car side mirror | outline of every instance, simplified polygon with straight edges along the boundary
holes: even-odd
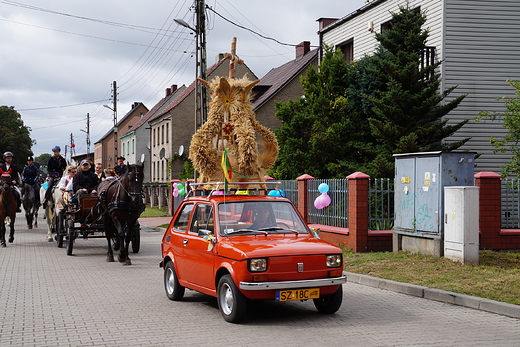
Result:
[[[198,236],[200,237],[204,237],[212,234],[214,233],[210,230],[204,229],[199,229],[198,232]]]

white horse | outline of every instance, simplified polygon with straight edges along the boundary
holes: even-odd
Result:
[[[59,210],[56,202],[59,202],[62,198],[62,194],[60,190],[54,189],[46,205],[47,206],[43,206],[44,210],[44,213],[47,225],[48,230],[47,231],[46,240],[52,243],[53,239],[52,233],[56,233],[57,222],[57,218]],[[43,186],[40,190],[40,196],[42,205],[45,199],[45,190]],[[47,189],[53,189],[51,186]]]

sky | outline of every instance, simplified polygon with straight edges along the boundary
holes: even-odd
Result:
[[[165,89],[173,84],[189,86],[195,76],[195,39],[192,31],[176,24],[172,19],[182,19],[195,28],[194,0],[99,0],[81,1],[59,0],[22,0],[14,1],[0,0],[0,105],[13,106],[21,114],[24,125],[30,127],[31,138],[36,142],[32,148],[34,154],[52,153],[51,148],[58,144],[64,153],[67,144],[69,156],[72,135],[75,154],[87,153],[87,112],[89,116],[90,152],[94,151],[94,144],[113,128],[113,112],[102,105],[112,106],[112,83],[117,82],[117,111],[119,121],[129,110],[134,102],[143,102],[149,110],[165,95]],[[232,37],[237,37],[237,54],[260,79],[270,70],[296,58],[294,45],[310,40],[312,46],[318,46],[318,18],[342,18],[366,4],[364,0],[264,0],[255,2],[243,0],[206,0],[207,9],[207,66],[213,64],[218,53],[229,52]],[[255,32],[270,39],[264,38],[250,31]]]

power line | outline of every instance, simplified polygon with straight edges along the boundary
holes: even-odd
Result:
[[[22,111],[34,111],[39,110],[56,109],[63,108],[72,107],[89,104],[100,103],[107,101],[109,99],[103,99],[105,100],[101,100],[88,102],[73,104],[57,106],[42,107],[38,108],[19,109],[15,110],[19,112]]]
[[[274,38],[263,35],[255,31],[244,26],[238,24],[226,18],[217,12],[212,8],[208,6],[206,8],[211,11],[215,13],[218,16],[231,24],[248,31],[252,33],[265,39],[271,40],[281,45],[289,46],[294,47],[298,46],[298,44],[294,44],[284,43]],[[316,47],[318,46],[314,46],[312,47]]]

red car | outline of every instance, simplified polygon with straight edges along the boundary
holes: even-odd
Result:
[[[188,197],[180,205],[162,239],[162,259],[160,266],[164,268],[164,283],[167,297],[172,300],[182,300],[186,288],[216,297],[222,315],[227,322],[239,322],[244,318],[249,300],[268,300],[283,301],[312,299],[319,312],[331,314],[338,310],[342,302],[342,284],[347,281],[343,273],[343,259],[341,249],[322,240],[306,225],[290,200],[280,197],[264,196],[212,195]]]

